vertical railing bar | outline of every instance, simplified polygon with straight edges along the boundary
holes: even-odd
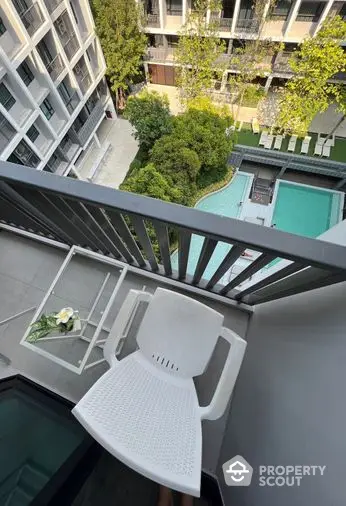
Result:
[[[231,281],[220,291],[220,295],[224,295],[228,293],[231,289],[239,285],[243,281],[247,279],[258,271],[264,267],[269,263],[277,257],[263,253],[255,260],[245,269],[239,274]]]
[[[131,215],[130,218],[135,230],[135,232],[144,251],[148,259],[150,265],[153,271],[159,270],[155,254],[154,253],[151,242],[144,224],[144,220],[136,215]]]
[[[180,280],[181,280],[186,278],[186,274],[188,263],[189,253],[192,234],[184,229],[179,229],[178,244],[178,276]]]
[[[153,225],[158,239],[160,251],[165,273],[168,277],[172,275],[172,269],[170,257],[170,250],[168,230],[167,226],[156,220],[152,220]]]
[[[246,248],[245,246],[237,245],[233,245],[218,268],[210,279],[206,286],[207,290],[211,289],[238,259],[245,250]]]
[[[129,263],[133,263],[134,259],[125,246],[105,213],[99,208],[98,208],[84,204],[85,207],[88,211],[95,219],[101,228],[104,234],[113,244],[117,250],[120,255]]]
[[[192,284],[197,284],[200,280],[217,245],[218,241],[205,237],[203,243],[202,248],[193,277]]]
[[[114,211],[108,209],[104,211],[114,228],[125,244],[129,251],[136,260],[139,266],[145,266],[146,264],[145,260],[142,255],[122,215]]]
[[[252,285],[248,288],[238,293],[235,297],[236,300],[240,300],[246,295],[255,293],[256,291],[273,283],[291,275],[301,270],[308,266],[301,264],[297,263],[293,262],[295,263],[290,264],[269,276],[256,283]]]

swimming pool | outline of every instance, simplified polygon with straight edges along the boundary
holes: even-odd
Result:
[[[238,218],[240,214],[241,210],[240,202],[244,201],[248,194],[250,183],[252,179],[250,175],[238,172],[230,183],[224,188],[205,197],[198,202],[195,207],[200,210],[233,218]],[[206,269],[203,276],[207,278],[213,274],[222,260],[231,248],[229,244],[223,243],[219,243],[215,249]],[[193,273],[202,248],[203,240],[201,236],[192,235],[187,272]],[[178,266],[178,256],[177,251],[172,254],[172,268],[177,270]]]
[[[336,224],[340,221],[341,197],[342,197],[340,192],[331,191],[294,183],[280,181],[278,185],[272,220],[272,224],[278,229],[303,236],[315,238]]]

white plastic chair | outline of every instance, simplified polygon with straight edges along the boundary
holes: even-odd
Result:
[[[298,138],[297,135],[292,135],[290,139],[288,147],[288,151],[292,152],[296,151],[295,150],[297,139]]]
[[[282,144],[283,140],[283,136],[281,135],[277,135],[275,139],[274,148],[274,149],[279,150],[281,149]]]
[[[316,142],[314,151],[314,155],[322,156],[320,155],[322,155],[322,151],[323,145],[321,143],[317,142]]]
[[[259,141],[259,146],[265,146],[265,145],[267,141],[268,136],[268,132],[266,131],[262,131]]]
[[[310,136],[306,136],[303,141],[302,144],[301,149],[301,153],[304,154],[308,154],[309,147],[311,139],[311,137]]]
[[[324,157],[330,157],[331,149],[332,148],[328,145],[324,144],[323,146],[322,155]]]
[[[199,497],[200,493],[202,441],[201,419],[215,420],[223,414],[233,390],[246,348],[246,342],[233,332],[222,326],[223,315],[189,297],[159,287],[153,295],[146,292],[131,290],[123,303],[104,348],[104,355],[111,368],[92,387],[73,409],[73,414],[93,437],[114,456],[133,469],[160,484],[187,494]],[[219,336],[230,342],[230,349],[217,386],[210,404],[204,407],[199,406],[193,378],[204,373]],[[149,301],[148,306],[137,333],[138,350],[119,361],[115,355],[121,341],[124,329],[140,301]]]
[[[274,136],[272,134],[268,134],[267,138],[265,142],[264,147],[266,149],[271,149],[272,143],[273,145]]]

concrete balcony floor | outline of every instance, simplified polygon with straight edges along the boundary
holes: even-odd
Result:
[[[0,236],[0,282],[2,288],[0,292],[0,321],[31,307],[39,305],[68,252],[1,229]],[[63,367],[19,344],[34,314],[33,310],[0,327],[0,353],[12,361],[9,366],[0,360],[0,376],[8,376],[17,371],[76,403],[93,384],[108,368],[105,362],[89,369],[78,375]],[[125,279],[109,315],[115,315],[129,289],[134,288],[154,292],[157,286],[164,286],[181,292],[195,298],[212,307],[224,315],[224,324],[245,338],[251,315],[245,311],[221,302],[189,292],[154,279],[145,273],[139,274],[128,271]],[[61,294],[58,310],[65,306],[77,308],[87,307],[85,302],[94,286],[88,286],[86,279],[101,277],[114,268],[93,259],[85,259],[77,254],[74,266],[74,270]],[[215,476],[229,408],[223,417],[216,421],[203,421],[203,470]],[[207,369],[204,374],[195,379],[196,386],[201,405],[207,405],[215,389],[227,352],[227,346],[224,340],[219,340]],[[78,363],[77,353],[80,349],[79,338],[77,344],[70,347],[67,353],[65,341],[54,343],[56,355]],[[124,355],[135,350],[136,321],[122,350]]]

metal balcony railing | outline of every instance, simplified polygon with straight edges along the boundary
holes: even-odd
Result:
[[[63,0],[44,0],[48,11],[50,14],[54,12],[57,7],[61,4]]]
[[[236,24],[236,30],[237,32],[250,33],[257,33],[259,29],[259,21],[255,19],[238,19],[237,23]]]
[[[68,99],[70,100],[65,101],[65,97],[63,95],[63,102],[71,115],[79,103],[80,101],[79,97],[77,92],[74,92],[72,96]]]
[[[121,260],[145,271],[180,282],[182,288],[187,284],[228,299],[252,305],[273,300],[333,284],[346,280],[346,260],[345,247],[322,241],[290,234],[268,227],[261,226],[146,197],[80,181],[61,177],[0,161],[0,221],[10,226],[28,230],[32,233],[52,239],[71,246],[78,245]],[[240,257],[246,248],[259,252],[259,256],[225,286],[218,284],[222,277]],[[277,257],[287,259],[292,262],[282,269],[247,288],[238,287],[242,282],[260,271]],[[203,278],[206,267],[219,242],[232,245],[230,251],[223,257],[214,273]],[[203,245],[191,276],[187,273],[192,234],[203,237]],[[173,229],[178,240],[178,271],[172,270],[170,238]]]
[[[74,132],[77,137],[79,142],[82,146],[86,144],[100,119],[104,116],[104,109],[102,104],[99,100],[95,106],[81,128],[78,131],[72,126]]]
[[[64,65],[62,59],[60,55],[56,55],[54,59],[46,65],[46,68],[49,74],[53,81],[55,81],[59,75],[60,75],[64,68]]]
[[[160,21],[159,14],[146,14],[146,26],[151,27],[160,27]]]
[[[145,59],[149,61],[165,62],[174,60],[174,56],[175,48],[172,47],[166,48],[161,47],[157,48],[153,47],[149,47],[145,56]]]
[[[69,62],[80,48],[79,43],[75,34],[73,34],[63,45],[66,55],[69,60]]]
[[[38,4],[35,3],[26,10],[20,13],[21,19],[28,33],[32,36],[42,24],[44,22],[44,18],[40,8]]]
[[[77,74],[77,80],[83,94],[85,94],[91,85],[92,82],[90,74],[89,74],[87,70],[85,74]]]

